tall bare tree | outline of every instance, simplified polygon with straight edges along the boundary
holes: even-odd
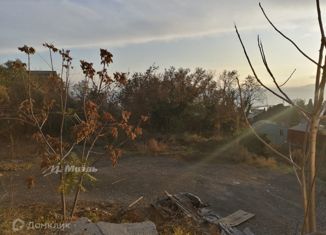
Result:
[[[287,159],[289,163],[291,163],[293,167],[302,191],[302,200],[304,211],[304,216],[302,230],[302,234],[310,232],[314,232],[317,230],[316,221],[316,180],[317,176],[316,165],[317,140],[320,121],[326,119],[325,111],[326,109],[326,103],[324,98],[324,94],[326,81],[326,55],[325,51],[326,43],[325,35],[320,7],[320,1],[316,0],[316,7],[320,32],[320,47],[317,61],[306,54],[295,42],[276,27],[267,15],[261,4],[258,5],[266,19],[269,23],[281,36],[292,44],[298,51],[303,56],[311,62],[316,65],[315,83],[313,108],[311,112],[309,112],[299,106],[283,91],[282,87],[292,76],[295,70],[283,84],[279,83],[269,66],[264,50],[263,44],[259,36],[257,37],[257,41],[262,61],[276,88],[276,91],[270,87],[266,86],[256,72],[238,30],[236,26],[235,27],[236,32],[243,49],[245,55],[253,74],[258,83],[267,90],[276,96],[294,107],[306,119],[308,124],[307,126],[305,142],[303,145],[303,150],[304,156],[299,165],[292,160],[291,153],[288,157],[282,154],[273,149],[273,151],[282,157]],[[238,80],[239,90],[241,90],[240,85]],[[241,102],[243,105],[243,100],[241,96]]]
[[[259,83],[258,83],[254,77],[249,75],[249,76],[246,77],[244,81],[241,85],[243,99],[246,115],[249,115],[250,111],[252,110],[253,106],[256,102],[261,102],[265,99],[264,92],[262,88]]]

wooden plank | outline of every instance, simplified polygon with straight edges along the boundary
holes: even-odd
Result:
[[[183,193],[172,195],[166,191],[164,192],[168,197],[186,216],[190,217],[200,224],[202,221],[206,221],[209,223],[215,224],[219,226],[222,235],[254,235],[249,229],[242,231],[234,227],[246,221],[255,216],[254,214],[246,212],[242,210],[239,210],[228,216],[223,218],[213,210],[202,203],[199,197],[195,196],[195,195]],[[152,205],[156,208],[160,205]],[[158,208],[159,212],[161,210]],[[164,209],[163,207],[160,209]]]
[[[244,210],[238,210],[232,214],[219,220],[218,222],[222,223],[226,225],[228,225],[232,227],[237,226],[250,219],[254,217],[255,215],[251,213],[243,211]]]
[[[166,194],[175,204],[176,205],[189,217],[193,218],[195,221],[200,222],[201,220],[201,219],[196,212],[193,207],[186,202],[181,199],[181,198],[174,195],[172,195],[166,191],[165,192]]]

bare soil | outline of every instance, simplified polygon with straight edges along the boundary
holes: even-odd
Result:
[[[143,199],[134,207],[146,207],[163,195],[165,190],[172,194],[180,192],[190,192],[197,195],[214,209],[222,216],[226,216],[240,209],[253,213],[255,217],[241,226],[241,228],[248,227],[257,235],[294,234],[299,230],[302,217],[301,201],[299,188],[295,177],[288,168],[276,169],[260,168],[243,164],[228,164],[209,161],[204,158],[194,161],[188,161],[167,156],[135,156],[129,155],[121,158],[117,167],[113,168],[109,160],[104,157],[94,165],[99,171],[93,174],[98,180],[95,184],[87,186],[88,191],[81,194],[81,200],[97,203],[101,202],[106,203],[119,202],[127,206],[143,195]],[[60,202],[55,183],[55,175],[44,177],[40,174],[40,167],[34,166],[28,169],[1,172],[0,201],[2,207],[28,205],[39,203],[54,204]],[[318,181],[318,195],[319,199],[318,210],[318,225],[321,230],[326,230],[326,188],[323,182]],[[26,178],[31,175],[36,176],[36,185],[31,189],[27,189]],[[12,187],[13,197],[9,195]]]

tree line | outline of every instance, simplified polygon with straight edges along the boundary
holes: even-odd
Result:
[[[196,68],[193,72],[189,69],[171,67],[160,72],[158,67],[152,65],[144,72],[136,72],[128,77],[126,73],[116,73],[106,79],[120,79],[121,83],[114,87],[94,82],[86,85],[83,79],[75,85],[71,85],[67,103],[69,112],[79,114],[83,112],[81,106],[87,85],[87,96],[94,100],[100,100],[101,109],[116,113],[126,109],[133,114],[132,118],[136,119],[143,115],[149,116],[149,122],[143,127],[150,133],[172,134],[187,132],[210,135],[230,136],[237,132],[244,124],[240,108],[239,95],[235,79],[240,77],[236,70],[232,71],[224,71],[217,77],[213,73],[202,68]],[[29,127],[21,122],[15,122],[15,114],[19,109],[20,104],[27,96],[27,68],[15,66],[21,61],[9,61],[0,66],[0,100],[2,116],[8,118],[16,133],[22,132],[27,134]],[[47,95],[48,102],[59,102],[60,96],[52,89],[58,81],[52,77],[46,78],[35,75],[31,78],[34,85],[33,96],[37,103],[43,101],[43,96]],[[248,114],[254,103],[261,100],[263,96],[263,91],[253,77],[247,76],[243,81],[241,85],[246,106],[246,113]],[[59,131],[59,120],[58,115],[59,111],[54,108],[51,112],[46,127],[52,134]],[[67,119],[65,129],[74,124],[73,119]],[[7,123],[0,129],[4,130],[8,128]]]

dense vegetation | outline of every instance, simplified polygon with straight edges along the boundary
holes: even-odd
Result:
[[[179,133],[188,132],[213,135],[233,135],[243,124],[235,78],[239,76],[236,71],[224,71],[219,77],[199,67],[193,72],[189,69],[172,67],[159,73],[158,68],[151,66],[146,72],[133,73],[128,79],[123,73],[124,86],[112,87],[105,87],[100,84],[92,83],[89,93],[90,99],[101,99],[101,109],[116,113],[122,110],[130,111],[135,119],[144,113],[150,117],[150,122],[144,127],[148,131],[154,133]],[[10,61],[0,66],[0,97],[2,116],[11,119],[12,125],[17,126],[16,131],[25,128],[19,122],[13,122],[20,105],[27,96],[27,70],[23,67],[14,67],[17,62]],[[33,80],[34,92],[33,97],[41,101],[44,95],[58,103],[60,98],[53,89],[53,78],[40,78],[34,75]],[[83,98],[84,80],[71,87],[68,100],[68,112],[82,114],[81,105]],[[253,79],[249,75],[241,86],[246,89],[248,111],[261,93]],[[58,132],[58,118],[56,118],[56,111],[52,110],[47,127],[50,132]],[[69,129],[69,118],[65,127]]]

